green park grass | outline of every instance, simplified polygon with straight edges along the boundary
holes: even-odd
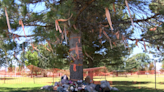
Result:
[[[114,77],[110,76],[106,77],[106,80],[110,82],[111,86],[116,87],[121,91],[118,92],[164,92],[164,75],[157,75],[156,82],[157,80],[156,87],[158,91],[155,91],[155,79],[154,75],[144,75],[136,76],[132,75],[134,76],[122,77]],[[48,77],[40,78],[21,77],[20,77],[16,78],[6,78],[5,83],[4,82],[3,78],[1,78],[0,83],[0,92],[43,92],[45,91],[41,91],[40,88],[45,85],[52,85],[53,79],[53,78]],[[95,83],[100,81],[105,80],[105,77],[94,77],[94,81]],[[60,81],[60,78],[55,78],[54,77],[54,82],[59,81]]]

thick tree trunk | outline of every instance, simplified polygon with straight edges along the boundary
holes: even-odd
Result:
[[[69,52],[70,50],[70,54],[73,61],[74,62],[70,64],[70,79],[75,81],[79,80],[83,80],[83,60],[82,47],[81,38],[81,34],[79,33],[72,33],[74,32],[70,33],[69,44],[70,48]],[[77,54],[77,50],[74,48],[77,48],[78,45],[78,56]],[[78,57],[79,54],[79,59]]]

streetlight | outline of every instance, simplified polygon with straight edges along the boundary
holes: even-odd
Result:
[[[155,58],[151,60],[154,60],[155,68],[155,91],[156,89],[156,63],[157,59]]]
[[[156,89],[156,64],[157,60],[159,63],[161,60],[161,58],[160,57],[152,59],[153,61],[154,59],[155,69],[155,91]]]

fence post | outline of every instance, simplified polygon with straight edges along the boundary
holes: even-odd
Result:
[[[4,79],[4,83],[5,85],[6,75],[6,69],[5,67],[5,72]]]
[[[35,77],[34,79],[35,76],[33,74],[33,79],[35,85]]]
[[[54,83],[54,72],[53,74],[53,85]]]

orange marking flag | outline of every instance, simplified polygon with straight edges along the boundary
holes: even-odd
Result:
[[[109,24],[112,31],[113,33],[113,29],[111,19],[110,14],[108,8],[105,8],[106,16]]]
[[[103,31],[103,34],[107,37],[108,41],[109,39],[111,50],[112,48],[111,40],[105,31]]]
[[[132,19],[129,6],[127,0],[125,0],[125,3],[128,9],[129,14],[131,19],[132,26],[134,27],[133,19]]]
[[[22,20],[19,20],[19,25],[21,25],[24,32],[25,37],[27,38],[26,34],[25,33],[24,26]]]

